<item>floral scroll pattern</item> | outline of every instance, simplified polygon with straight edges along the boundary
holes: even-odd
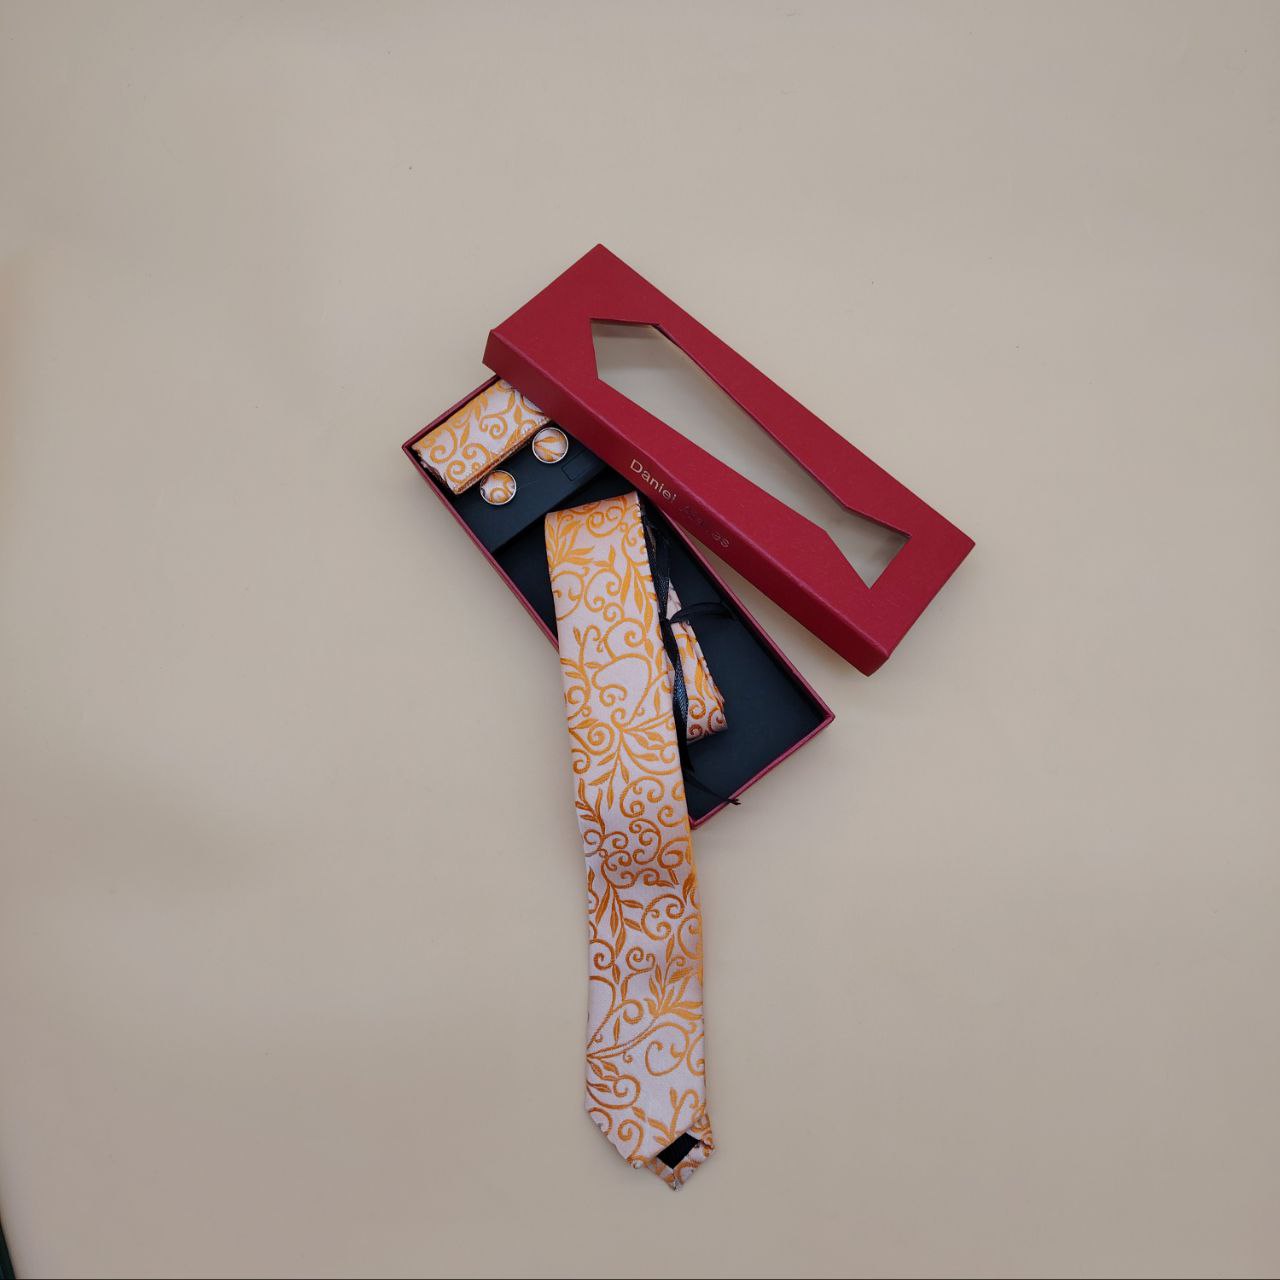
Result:
[[[549,420],[508,382],[498,380],[464,405],[420,440],[413,447],[423,465],[447,485],[454,494],[461,493],[517,450]]]
[[[586,857],[589,961],[586,1110],[620,1153],[636,1167],[647,1167],[677,1189],[714,1147],[706,1106],[702,995],[702,926],[678,743],[672,707],[672,670],[663,647],[638,498],[632,493],[547,515],[545,536],[555,602],[577,814]],[[672,1169],[656,1157],[686,1132],[697,1142]]]

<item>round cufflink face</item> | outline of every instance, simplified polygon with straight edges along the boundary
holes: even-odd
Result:
[[[497,506],[507,504],[514,498],[517,488],[517,481],[508,471],[498,469],[491,472],[481,481],[479,488],[481,498],[488,504]]]
[[[544,427],[534,436],[531,447],[535,458],[542,463],[551,464],[557,463],[563,459],[567,453],[569,445],[568,439],[563,431],[555,427]]]

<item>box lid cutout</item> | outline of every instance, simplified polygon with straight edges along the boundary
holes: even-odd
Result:
[[[870,674],[880,667],[973,546],[972,540],[755,368],[604,247],[597,246],[490,333],[484,361],[618,471],[633,478],[639,491],[861,671]],[[905,538],[871,585],[864,580],[825,527],[731,465],[740,459],[718,457],[600,377],[592,333],[601,325],[651,326],[686,356],[843,508]]]
[[[667,422],[679,424],[682,435],[716,457],[728,462],[742,475],[827,531],[864,583],[871,586],[907,541],[906,536],[843,506],[688,357],[652,325],[593,323],[591,328],[598,377],[647,412]]]

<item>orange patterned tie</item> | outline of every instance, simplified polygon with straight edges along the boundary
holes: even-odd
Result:
[[[673,702],[673,672],[659,624],[659,607],[639,500],[634,492],[547,515],[545,537],[555,603],[577,810],[586,861],[589,953],[588,1035],[586,1053],[586,1110],[631,1165],[648,1168],[677,1190],[714,1148],[706,1101],[702,993],[702,926]],[[692,708],[695,680],[704,696],[703,733],[724,727],[723,705],[687,623],[675,623],[679,657]]]

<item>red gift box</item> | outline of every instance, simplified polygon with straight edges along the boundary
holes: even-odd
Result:
[[[972,540],[769,379],[603,246],[598,245],[489,334],[484,361],[620,473],[636,476],[637,489],[862,672],[870,675],[884,662],[974,545]],[[906,542],[871,586],[864,582],[827,531],[748,479],[599,378],[592,338],[592,323],[651,325],[678,347],[846,509],[904,535]]]
[[[730,622],[698,624],[699,639],[726,698],[729,729],[689,745],[697,766],[688,791],[691,822],[699,826],[828,725],[834,715],[698,550],[673,525],[697,537],[864,673],[876,671],[971,548],[972,541],[600,245],[596,247],[490,334],[484,361],[574,438],[582,478],[563,484],[552,506],[539,506],[539,469],[528,464],[520,492],[531,492],[528,510],[498,536],[477,493],[454,494],[425,468],[412,446],[497,380],[492,378],[406,440],[403,451],[552,643],[556,643],[550,585],[540,535],[544,511],[635,487],[657,512],[670,535],[684,581],[676,581],[683,602],[713,599],[728,608]],[[683,351],[844,507],[903,534],[907,540],[872,585],[863,581],[828,532],[600,379],[593,342],[593,323],[652,325]],[[723,795],[706,792],[704,773],[716,781]]]

